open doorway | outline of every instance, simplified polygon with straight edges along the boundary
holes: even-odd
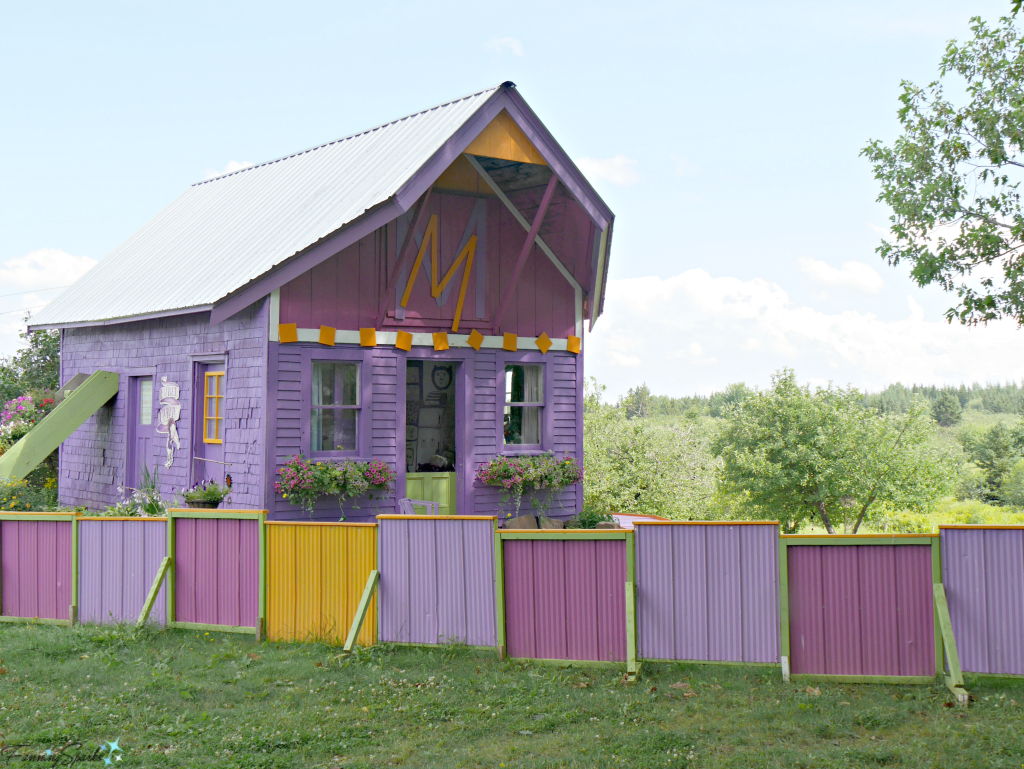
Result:
[[[459,450],[456,427],[457,378],[455,361],[414,360],[409,358],[406,367],[406,438],[405,442],[406,494],[407,498],[438,502],[440,515],[456,515],[456,469]]]

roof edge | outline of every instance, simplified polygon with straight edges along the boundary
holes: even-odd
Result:
[[[115,325],[125,323],[191,314],[195,314],[213,311],[214,305],[208,304],[183,308],[178,308],[115,318],[59,323],[28,324],[27,328],[29,332],[45,330]]]

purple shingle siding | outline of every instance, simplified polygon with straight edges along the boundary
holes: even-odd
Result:
[[[61,356],[63,382],[80,373],[108,370],[121,374],[118,395],[80,427],[61,447],[59,493],[61,504],[99,510],[111,506],[121,498],[117,488],[125,482],[126,401],[129,375],[153,375],[156,390],[163,375],[180,386],[182,409],[177,428],[181,443],[170,469],[162,467],[166,457],[163,436],[154,441],[152,464],[158,466],[162,492],[166,498],[197,481],[190,476],[193,411],[193,362],[196,358],[223,355],[227,362],[227,389],[224,404],[224,456],[234,483],[229,507],[240,509],[260,509],[263,505],[265,402],[267,359],[267,318],[264,301],[211,329],[207,312],[113,325],[64,329]],[[154,418],[160,406],[154,402]]]

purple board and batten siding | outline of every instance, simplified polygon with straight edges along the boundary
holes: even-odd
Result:
[[[138,619],[163,558],[167,555],[167,525],[165,520],[133,520],[83,520],[79,522],[79,618],[81,622],[106,623],[132,622]],[[166,579],[160,589],[149,619],[163,625],[166,618]]]
[[[1024,528],[940,528],[941,539],[943,580],[962,672],[1013,675],[1024,675]]]
[[[259,521],[247,519],[209,519],[175,518],[175,621],[229,626],[256,627],[259,615]]]
[[[788,567],[791,671],[795,674],[877,676],[934,676],[936,672],[933,600],[932,551],[929,545],[894,545],[834,546],[788,545],[787,550]]]
[[[778,525],[744,525],[682,524],[678,525],[636,525],[635,534],[639,657],[650,659],[724,661],[771,663],[779,662]]]
[[[515,658],[626,661],[625,585],[627,577],[625,540],[507,540],[503,542],[506,644],[508,656]]]
[[[0,521],[0,615],[18,617],[68,620],[71,603],[71,553],[72,523],[68,521]]]
[[[208,312],[108,325],[63,329],[61,355],[62,383],[79,373],[91,374],[99,369],[121,373],[118,395],[91,417],[60,446],[59,500],[65,505],[104,509],[122,499],[118,487],[125,483],[128,391],[131,376],[152,376],[154,381],[153,417],[158,416],[161,376],[180,386],[181,415],[176,425],[181,445],[170,468],[166,468],[166,438],[158,435],[151,444],[150,466],[158,467],[162,493],[167,497],[198,480],[191,477],[190,462],[194,413],[193,368],[196,360],[225,359],[227,384],[224,402],[224,460],[233,479],[231,505],[241,509],[263,508],[266,427],[265,412],[267,377],[267,303],[263,301],[212,328]]]
[[[494,529],[492,520],[417,520],[380,518],[379,522],[380,562],[380,640],[387,642],[445,644],[456,640],[472,646],[496,646],[496,631],[494,569]]]

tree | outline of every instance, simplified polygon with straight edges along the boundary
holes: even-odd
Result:
[[[954,391],[950,390],[942,390],[932,406],[931,411],[932,418],[940,425],[944,427],[949,427],[959,423],[962,417],[962,408],[959,399]]]
[[[878,200],[891,206],[891,239],[883,241],[877,251],[892,266],[909,261],[912,276],[921,287],[933,283],[959,296],[959,303],[945,312],[948,320],[971,325],[1009,316],[1024,324],[1024,212],[1018,187],[1024,160],[1024,40],[1009,17],[992,28],[976,16],[972,21],[973,38],[963,45],[951,40],[939,65],[940,78],[923,88],[904,80],[898,115],[903,134],[890,146],[873,140],[861,151],[871,162],[881,190]],[[964,93],[959,106],[945,96],[945,78],[951,78],[954,93]]]
[[[645,383],[637,387],[632,388],[628,391],[626,396],[620,400],[620,407],[625,408],[626,418],[628,419],[643,418],[651,416],[652,408],[652,396],[649,388]]]
[[[841,518],[844,531],[856,532],[864,521],[884,506],[920,509],[940,495],[953,479],[954,461],[947,451],[933,441],[934,429],[923,402],[916,401],[905,414],[880,415],[861,406],[862,395],[854,389],[800,387],[792,370],[784,369],[773,376],[771,389],[753,394],[727,413],[722,431],[712,447],[724,460],[720,483],[726,493],[741,494],[765,515],[780,518],[786,531],[794,531],[807,521],[817,518],[831,535]]]
[[[998,422],[987,430],[966,430],[958,436],[968,454],[984,475],[987,490],[985,495],[986,501],[998,503],[1003,499],[1002,489],[1004,480],[1021,457],[1024,435],[1020,426],[1013,430],[1002,422]]]
[[[55,390],[59,387],[59,363],[60,335],[58,331],[40,331],[29,333],[27,329],[19,334],[25,345],[9,358],[0,358],[0,405],[18,396],[31,392],[47,392]]]

